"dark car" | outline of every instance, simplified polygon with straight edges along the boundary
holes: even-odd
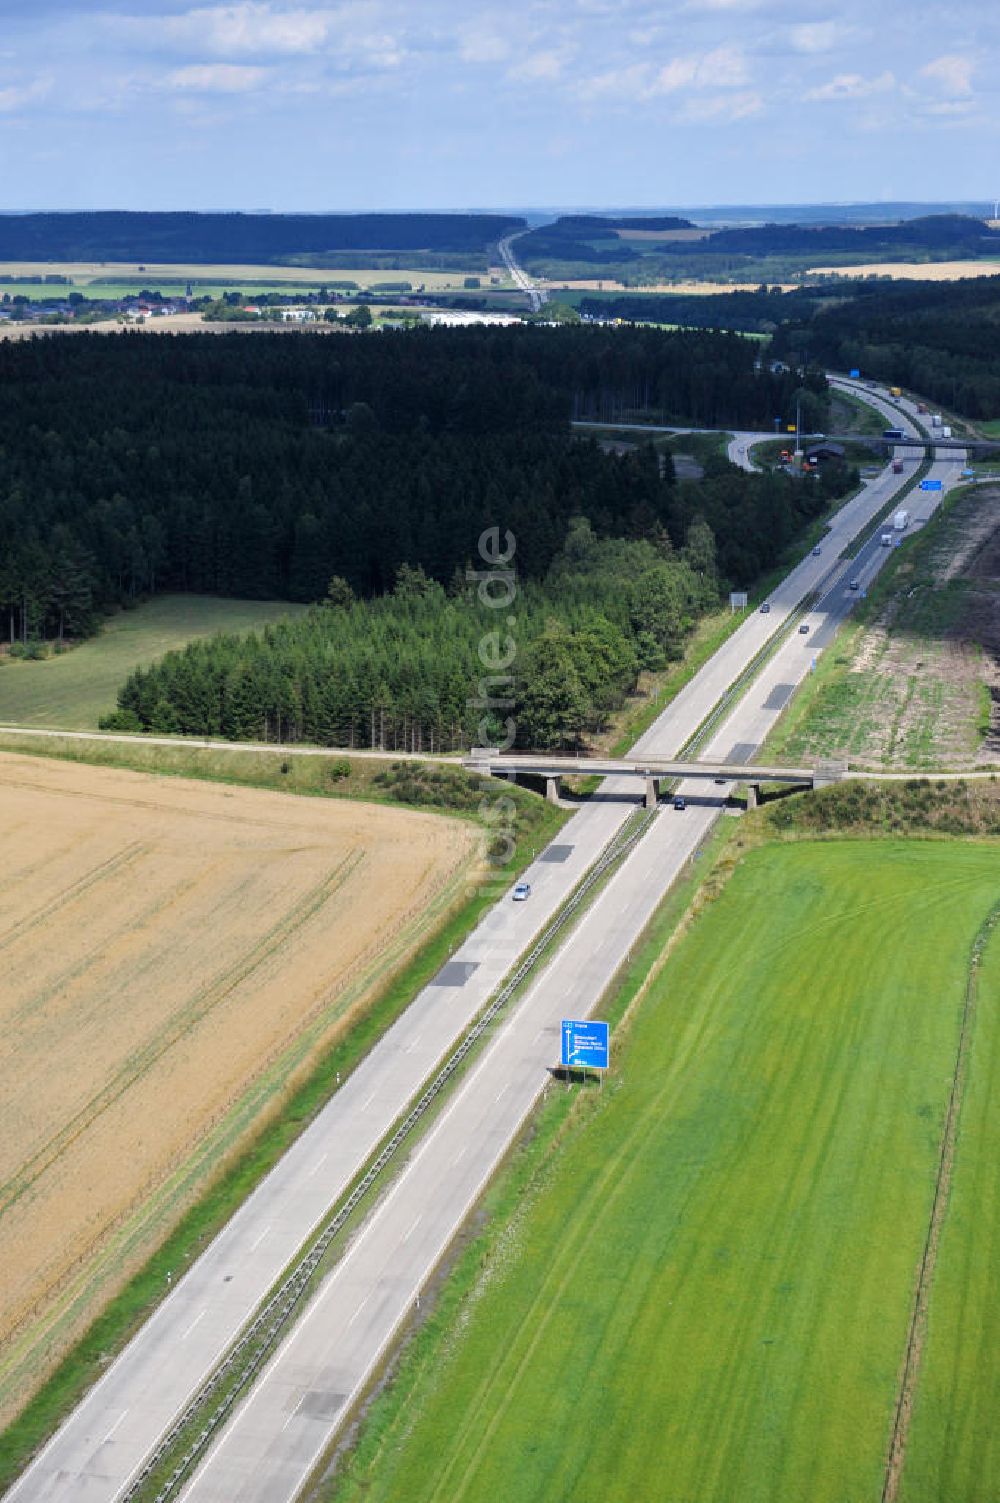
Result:
[[[849,586],[850,591],[858,591],[860,588],[860,579],[851,579]]]
[[[798,628],[799,634],[807,634],[810,630],[808,623],[803,622]]]
[[[682,796],[676,796],[673,800],[673,809],[680,811],[684,811],[686,808],[686,799]]]
[[[760,609],[760,613],[766,614],[770,613],[771,607],[769,602],[766,601],[761,604]]]

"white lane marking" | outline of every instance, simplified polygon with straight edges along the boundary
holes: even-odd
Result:
[[[261,1232],[256,1239],[251,1245],[250,1252],[255,1251],[268,1234],[271,1229],[271,1225],[269,1223]]]
[[[301,1397],[284,1423],[281,1430],[284,1431],[292,1422],[301,1406],[303,1400]]]
[[[207,1312],[207,1307],[202,1309],[192,1322],[183,1332],[180,1339],[184,1341],[191,1332],[196,1327]]]
[[[328,1157],[328,1153],[323,1153],[313,1166],[309,1170],[307,1177],[311,1177],[322,1165]]]
[[[372,1091],[363,1104],[361,1108],[362,1111],[366,1111],[374,1100],[376,1092]]]
[[[408,1241],[413,1232],[423,1217],[419,1213],[401,1240],[404,1242]]]
[[[464,1155],[466,1151],[466,1146],[463,1145],[453,1159],[453,1163],[457,1164]]]
[[[419,1046],[420,1040],[420,1036],[419,1036],[411,1042],[404,1051],[407,1055]]]
[[[102,1445],[107,1443],[124,1420],[129,1411],[127,1407],[112,1426],[105,1436],[101,1443]]]
[[[348,1322],[348,1328],[353,1324],[369,1301],[371,1296],[368,1293],[357,1307]]]
[[[505,1093],[508,1088],[509,1083],[505,1083],[501,1088],[496,1097],[495,1096],[495,1101],[499,1102]]]

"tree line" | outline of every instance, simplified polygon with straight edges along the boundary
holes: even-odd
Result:
[[[712,332],[529,327],[385,332],[376,335],[81,335],[0,344],[0,632],[15,640],[88,633],[108,609],[166,589],[314,602],[336,574],[361,598],[389,592],[402,564],[418,565],[443,587],[465,566],[484,527],[503,524],[519,537],[519,567],[525,579],[542,579],[560,548],[571,516],[584,516],[600,538],[667,534],[679,548],[699,503],[718,539],[720,570],[741,580],[770,546],[772,502],[746,489],[748,523],[735,517],[746,482],[721,475],[700,503],[674,482],[672,467],[649,454],[611,455],[569,430],[570,413],[646,405],[698,426],[758,426],[786,408],[799,377],[756,369],[750,343]],[[802,522],[814,492],[775,506]]]
[[[643,518],[643,537],[601,537],[585,516],[571,517],[564,541],[542,578],[523,577],[502,629],[466,570],[456,571],[447,589],[419,567],[402,564],[391,592],[360,602],[342,577],[332,579],[324,602],[301,618],[253,634],[201,640],[132,675],[119,693],[119,706],[104,727],[399,751],[448,751],[485,741],[503,743],[511,729],[518,745],[542,748],[577,747],[625,700],[643,669],[657,669],[678,656],[698,616],[719,602],[721,557],[745,583],[775,560],[806,519],[822,511],[832,491],[857,477],[831,470],[824,476],[744,475],[721,460],[703,483],[671,486],[664,526],[651,509]],[[638,458],[654,476],[657,458],[650,450]],[[499,654],[506,664],[499,674],[488,671]],[[481,646],[494,642],[484,659]]]
[[[849,296],[805,320],[793,318],[779,327],[774,338],[774,352],[793,362],[808,360],[841,370],[858,368],[868,377],[911,388],[930,400],[975,420],[1000,417],[1000,347],[996,336],[1000,319],[1000,277],[983,277],[948,283],[862,283],[849,289]]]
[[[503,235],[525,226],[520,216],[504,214],[276,214],[107,211],[7,215],[0,219],[0,261],[119,261],[123,262],[265,264],[339,252],[353,252],[355,265],[364,264],[364,252],[382,251],[484,253]]]

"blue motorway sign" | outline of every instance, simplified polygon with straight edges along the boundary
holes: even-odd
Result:
[[[859,368],[855,368],[850,370],[849,374],[851,379],[858,379],[861,373]]]
[[[920,482],[920,489],[924,491],[942,491],[942,481],[939,479],[925,479]]]
[[[607,1069],[609,1065],[609,1026],[608,1022],[563,1020],[561,1026],[561,1065],[565,1068],[584,1068]]]

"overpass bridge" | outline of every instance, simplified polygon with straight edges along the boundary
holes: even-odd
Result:
[[[651,758],[612,758],[505,753],[493,748],[473,748],[462,764],[473,773],[516,780],[527,777],[545,780],[547,800],[557,802],[560,796],[562,777],[569,776],[631,777],[644,780],[646,807],[656,807],[662,783],[693,779],[747,785],[749,809],[755,806],[761,784],[769,783],[814,788],[840,781],[846,773],[845,763],[821,762],[814,768],[775,767],[749,763],[697,761]]]

